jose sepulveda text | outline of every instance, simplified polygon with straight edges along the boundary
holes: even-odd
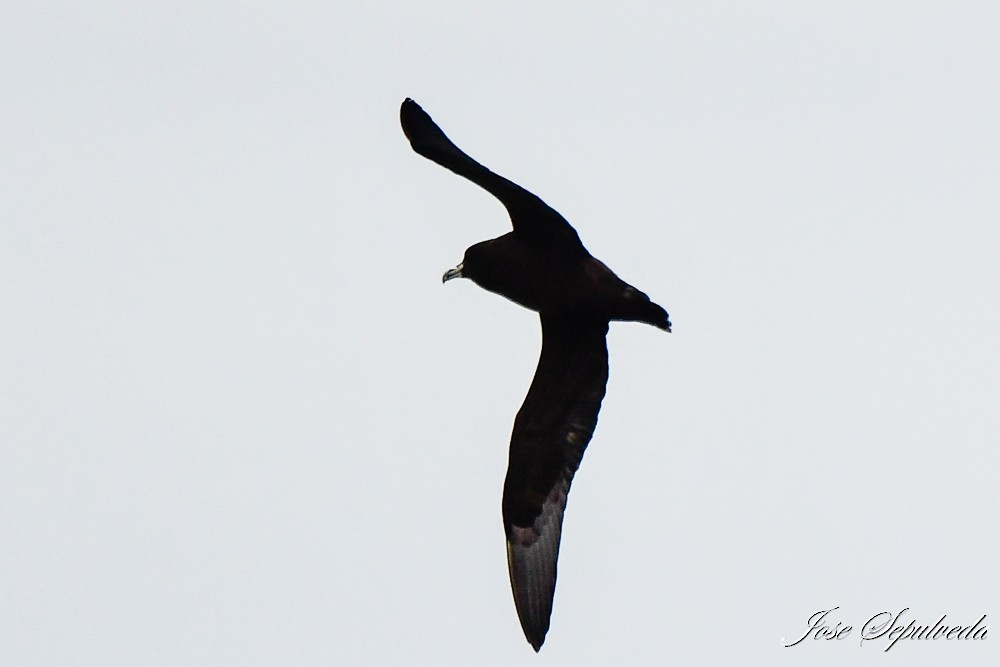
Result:
[[[872,640],[882,639],[886,644],[883,650],[888,651],[901,640],[986,640],[989,625],[986,624],[987,615],[983,614],[975,623],[966,625],[950,622],[945,613],[933,623],[924,623],[908,617],[909,608],[905,608],[897,613],[886,611],[880,612],[872,616],[860,627],[860,645]],[[818,611],[808,618],[806,631],[794,641],[787,644],[782,637],[782,644],[786,647],[796,646],[808,639],[819,640],[843,640],[852,636],[853,626],[835,618],[833,614],[840,607],[834,607],[830,609]]]

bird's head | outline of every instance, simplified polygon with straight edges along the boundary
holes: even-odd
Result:
[[[513,234],[508,234],[498,238],[481,242],[469,247],[465,252],[462,262],[442,276],[442,282],[446,282],[454,278],[468,278],[479,287],[504,297],[524,307],[538,311],[541,307],[541,297],[544,292],[544,280],[539,278],[537,268],[530,262],[523,261],[524,254]]]
[[[466,277],[463,273],[464,268],[465,264],[464,261],[459,263],[456,267],[450,269],[444,273],[442,279],[442,283],[445,283],[450,280],[455,278],[459,278]]]
[[[455,278],[468,278],[478,283],[477,278],[481,273],[480,269],[484,264],[484,257],[488,241],[474,244],[466,250],[462,261],[456,267],[445,272],[442,278],[443,283]]]

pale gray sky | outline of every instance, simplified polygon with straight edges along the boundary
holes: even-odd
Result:
[[[916,621],[970,624],[999,612],[997,506],[1000,291],[1000,8],[989,3],[831,2],[538,3],[376,2],[359,3],[6,3],[0,15],[0,661],[6,665],[512,665],[994,665],[1000,636],[981,641],[864,642],[860,627],[876,613],[909,607]],[[569,499],[552,628],[538,657],[522,637],[509,589],[499,505],[511,424],[533,374],[539,347],[537,317],[467,282],[439,283],[469,244],[507,232],[506,212],[487,193],[412,153],[398,126],[398,105],[412,95],[469,154],[538,194],[573,222],[590,251],[670,310],[675,333],[617,323],[610,332],[611,378],[599,425]],[[814,612],[840,605],[834,619],[856,626],[848,639],[786,647]]]

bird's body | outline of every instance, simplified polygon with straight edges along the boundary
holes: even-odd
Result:
[[[666,311],[590,255],[569,223],[538,197],[480,165],[455,146],[417,104],[408,98],[401,107],[401,124],[415,151],[486,189],[503,203],[510,215],[514,231],[469,247],[461,264],[444,275],[444,281],[461,276],[540,314],[543,335],[542,350],[535,376],[514,424],[502,504],[512,590],[523,631],[535,650],[539,650],[549,626],[563,516],[570,485],[595,428],[608,377],[606,335],[610,320],[642,321],[670,332],[671,325]]]
[[[601,262],[590,255],[580,242],[543,245],[524,240],[514,231],[497,238],[474,245],[467,252],[473,255],[470,262],[463,261],[462,276],[470,278],[480,286],[541,314],[556,314],[569,317],[580,315],[606,320],[637,320],[663,327],[666,314],[643,294],[623,281]]]

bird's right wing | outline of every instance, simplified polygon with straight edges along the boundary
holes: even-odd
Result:
[[[543,341],[539,364],[525,400],[515,420],[503,497],[503,512],[510,578],[516,607],[526,637],[537,652],[545,638],[552,609],[563,516],[570,485],[595,428],[608,377],[608,362],[606,342],[607,323],[542,316]]]
[[[555,233],[563,236],[570,234],[579,242],[576,232],[562,216],[538,197],[520,186],[493,172],[466,154],[454,144],[424,110],[412,99],[408,98],[401,104],[400,115],[401,125],[414,151],[480,186],[495,196],[505,207],[510,215],[515,232],[528,235],[536,235],[542,233]]]

